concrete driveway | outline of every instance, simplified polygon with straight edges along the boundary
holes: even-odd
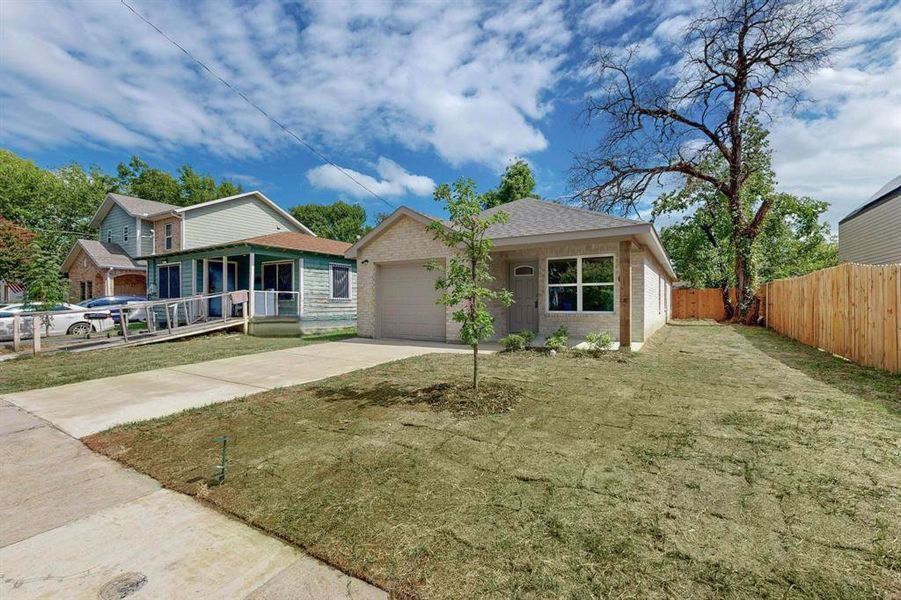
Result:
[[[469,348],[439,344],[352,339],[219,360],[6,395],[0,403],[0,598],[107,598],[202,597],[251,598],[386,598],[383,591],[346,575],[261,532],[182,495],[161,488],[157,482],[92,452],[75,439],[124,422],[152,418],[281,386],[299,384],[398,359],[433,352],[468,352]]]
[[[274,388],[301,384],[396,360],[433,352],[471,352],[466,346],[411,341],[354,339],[317,344],[167,368],[17,393],[5,394],[4,399],[48,421],[73,436],[79,438],[125,423],[160,417],[187,409],[232,399]],[[115,351],[109,351],[110,360],[114,360]]]

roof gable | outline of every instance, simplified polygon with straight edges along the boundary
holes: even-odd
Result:
[[[61,272],[68,272],[80,252],[84,253],[97,267],[106,268],[137,270],[144,270],[145,266],[135,260],[123,249],[118,244],[82,239],[78,239],[75,243],[60,267]]]
[[[260,202],[284,218],[292,225],[296,227],[302,232],[315,238],[316,234],[306,226],[259,191],[251,191],[219,199],[184,207],[176,207],[175,212],[183,214],[192,211],[196,209],[219,206],[221,205],[223,209],[228,209],[228,203],[247,198],[252,198]]]
[[[162,214],[168,213],[179,208],[178,206],[124,195],[115,193],[108,193],[93,217],[89,226],[96,229],[100,227],[104,219],[111,210],[113,206],[117,205],[128,214],[133,217],[140,218],[148,218]]]

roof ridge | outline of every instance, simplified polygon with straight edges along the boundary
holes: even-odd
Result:
[[[595,215],[602,215],[608,218],[631,224],[647,223],[647,221],[616,216],[607,212],[603,212],[553,201],[529,196],[525,197],[506,203],[495,206],[484,210],[482,214],[492,211],[501,210],[503,206],[530,201],[541,204],[554,206],[573,211]]]

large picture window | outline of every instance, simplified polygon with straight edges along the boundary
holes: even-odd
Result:
[[[331,289],[330,298],[336,300],[350,300],[350,266],[333,264],[330,267],[330,291]]]
[[[180,264],[169,264],[158,266],[158,282],[159,298],[163,299],[180,297]]]
[[[550,312],[613,312],[615,303],[614,256],[596,256],[553,259],[548,259],[548,308]]]

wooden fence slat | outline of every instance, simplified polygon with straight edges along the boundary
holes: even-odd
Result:
[[[768,327],[808,345],[818,347],[861,364],[901,373],[901,264],[883,265],[845,264],[793,278],[773,281],[759,291],[760,306]],[[725,319],[720,289],[683,289],[673,289],[673,319]]]

